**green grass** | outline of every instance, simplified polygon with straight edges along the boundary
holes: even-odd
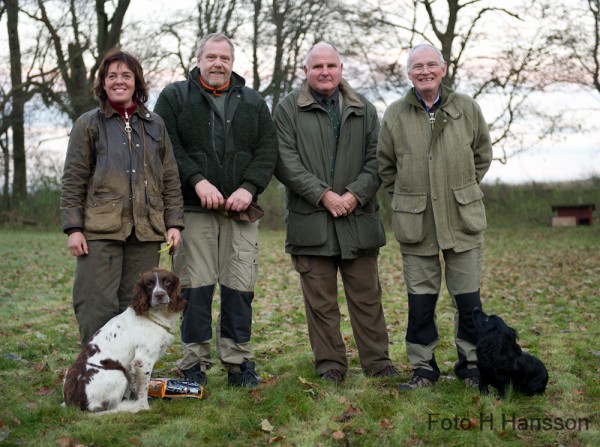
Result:
[[[456,354],[452,336],[453,311],[446,291],[438,303],[437,320],[441,341],[436,353],[443,377],[434,389],[401,393],[393,380],[369,379],[362,375],[346,309],[342,297],[343,333],[347,341],[350,369],[345,382],[340,387],[321,382],[315,375],[308,341],[299,281],[283,248],[283,232],[262,230],[260,271],[254,307],[253,343],[262,384],[255,392],[227,387],[226,373],[217,366],[210,371],[205,400],[153,400],[149,412],[94,417],[73,408],[60,408],[62,375],[78,354],[78,337],[70,296],[75,260],[67,253],[65,236],[54,232],[0,231],[0,391],[2,398],[0,413],[0,445],[61,446],[393,446],[600,446],[598,403],[600,399],[600,323],[600,226],[576,228],[553,228],[535,225],[492,228],[486,233],[482,294],[486,311],[499,314],[519,332],[522,346],[545,361],[551,376],[545,395],[530,398],[510,393],[502,402],[465,388],[452,374]],[[391,342],[390,355],[405,381],[410,375],[403,342],[408,315],[398,245],[390,236],[379,258],[384,304]],[[156,366],[154,376],[175,377],[182,346],[178,340]],[[547,417],[552,423],[551,430],[511,425],[512,416],[530,421]],[[588,425],[575,430],[559,429],[556,420],[588,421]],[[260,430],[263,419],[273,427],[272,431]]]

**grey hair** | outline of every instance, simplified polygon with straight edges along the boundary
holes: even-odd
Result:
[[[325,45],[327,45],[332,48],[337,55],[341,63],[341,56],[339,50],[333,45],[329,43],[325,42],[318,42],[312,46],[308,51],[303,62],[303,64],[306,68],[309,59],[312,53],[316,46],[324,44]]]
[[[196,59],[200,59],[204,50],[205,46],[207,42],[212,40],[219,41],[226,41],[229,45],[231,49],[232,55],[232,62],[235,58],[235,49],[233,43],[229,37],[222,33],[210,33],[201,38],[198,44],[196,55]]]
[[[414,53],[418,50],[424,48],[430,48],[434,50],[437,54],[439,56],[440,62],[443,66],[446,62],[440,50],[436,47],[430,44],[422,43],[424,44],[419,44],[413,47],[409,50],[407,62],[407,71],[410,71],[411,65],[411,59]]]

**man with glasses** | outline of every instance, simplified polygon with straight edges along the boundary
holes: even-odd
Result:
[[[408,76],[414,87],[401,99],[391,104],[384,115],[379,136],[377,154],[382,185],[392,198],[394,236],[399,241],[403,262],[403,271],[408,293],[408,325],[406,335],[407,354],[413,373],[408,383],[400,385],[400,389],[407,390],[433,386],[441,374],[433,352],[439,340],[435,322],[435,309],[441,287],[443,264],[447,289],[455,307],[455,341],[458,353],[455,373],[468,386],[477,387],[479,380],[475,347],[478,336],[472,320],[472,309],[481,307],[480,292],[483,234],[487,225],[480,184],[492,161],[492,147],[487,125],[479,107],[473,99],[441,85],[448,68],[440,51],[431,45],[423,44],[410,49],[407,65]]]

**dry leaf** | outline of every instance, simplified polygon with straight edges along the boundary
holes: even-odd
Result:
[[[49,395],[54,394],[54,389],[47,386],[43,386],[43,387],[39,389],[36,391],[36,395],[41,396],[45,396]]]
[[[358,415],[362,414],[362,411],[359,409],[354,407],[350,404],[342,416],[338,417],[337,417],[333,420],[340,422],[345,422],[349,420]]]
[[[332,433],[332,437],[337,440],[341,440],[345,438],[345,435],[343,431],[337,430]]]
[[[261,430],[268,433],[272,432],[274,429],[274,428],[269,422],[267,419],[263,419],[261,423]]]
[[[388,429],[393,428],[393,424],[386,418],[382,419],[384,420],[381,420],[379,425],[383,428],[384,428]]]

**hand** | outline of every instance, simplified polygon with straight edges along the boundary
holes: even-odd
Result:
[[[88,253],[88,247],[86,239],[82,232],[77,231],[72,233],[68,237],[68,241],[67,243],[69,251],[72,255],[77,257],[89,254]]]
[[[337,218],[342,216],[346,216],[348,213],[346,208],[346,204],[342,197],[336,193],[329,189],[324,195],[321,202],[326,209],[331,213],[334,218]]]
[[[167,235],[166,242],[168,246],[171,242],[173,244],[172,245],[169,251],[171,255],[177,248],[178,248],[181,242],[181,233],[179,229],[175,228],[170,228],[167,233]]]
[[[223,206],[224,202],[224,198],[217,188],[213,185],[207,180],[203,179],[195,185],[195,191],[199,198],[200,198],[201,206],[208,209],[217,209]]]
[[[352,213],[360,203],[354,194],[349,191],[346,191],[341,197],[347,212],[347,215]]]
[[[227,200],[225,204],[225,210],[230,211],[242,211],[247,209],[250,204],[252,200],[252,194],[244,188],[238,188]]]

